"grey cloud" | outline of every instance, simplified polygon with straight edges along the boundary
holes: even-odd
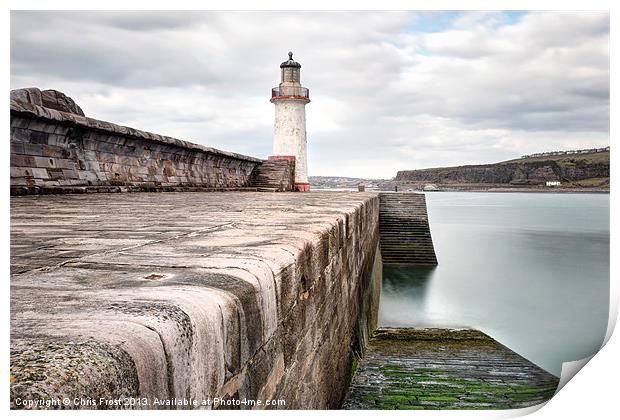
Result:
[[[410,32],[414,22],[435,17],[433,13],[374,12],[17,12],[11,13],[11,87],[36,86],[65,90],[92,116],[217,147],[262,156],[270,154],[273,111],[268,90],[279,82],[279,64],[291,48],[302,65],[302,81],[310,88],[312,101],[308,107],[310,173],[389,177],[402,168],[481,162],[576,144],[604,145],[609,143],[609,15],[605,13],[568,13],[538,12],[524,15],[515,24],[498,12],[466,13],[444,29],[428,34]]]

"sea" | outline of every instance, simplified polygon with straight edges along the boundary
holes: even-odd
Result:
[[[431,231],[439,265],[433,268],[384,266],[379,322],[381,326],[408,327],[466,327],[479,329],[554,375],[560,375],[563,362],[585,358],[599,350],[605,336],[609,316],[610,266],[610,194],[567,193],[427,192],[426,197]]]

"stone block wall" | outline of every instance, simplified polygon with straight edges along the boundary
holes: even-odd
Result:
[[[252,175],[251,186],[263,189],[267,189],[277,191],[293,191],[294,187],[295,161],[293,156],[293,160],[279,160],[269,159],[257,166]]]
[[[227,152],[152,133],[146,132],[27,102],[10,99],[11,123],[10,132],[11,154],[10,184],[12,195],[46,192],[79,192],[96,187],[105,191],[129,189],[144,190],[190,188],[223,189],[235,189],[247,187],[253,170],[262,160],[234,153]],[[29,100],[33,95],[23,95]]]
[[[411,193],[383,192],[379,193],[380,205],[379,221],[381,234],[380,243],[383,261],[387,264],[422,265],[433,266],[438,264],[431,233],[428,217],[425,195],[420,193]]]

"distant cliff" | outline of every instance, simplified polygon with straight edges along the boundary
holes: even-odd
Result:
[[[610,161],[609,151],[599,152],[578,154],[547,156],[533,156],[491,164],[476,165],[399,171],[394,181],[410,184],[463,185],[482,184],[498,184],[518,186],[531,186],[543,184],[547,181],[560,181],[564,186],[587,187],[609,187]]]

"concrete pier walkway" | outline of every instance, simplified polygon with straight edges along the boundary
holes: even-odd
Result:
[[[352,351],[375,325],[380,281],[373,268],[378,257],[378,198],[376,194],[331,192],[301,194],[238,192],[216,193],[174,192],[24,196],[11,198],[11,408],[260,408],[271,402],[279,408],[335,408],[341,405],[350,373]]]
[[[558,384],[558,378],[540,368],[478,330],[422,329],[390,328],[378,330],[371,340],[364,358],[360,361],[343,407],[347,409],[498,409],[521,408],[538,404],[552,398]]]

